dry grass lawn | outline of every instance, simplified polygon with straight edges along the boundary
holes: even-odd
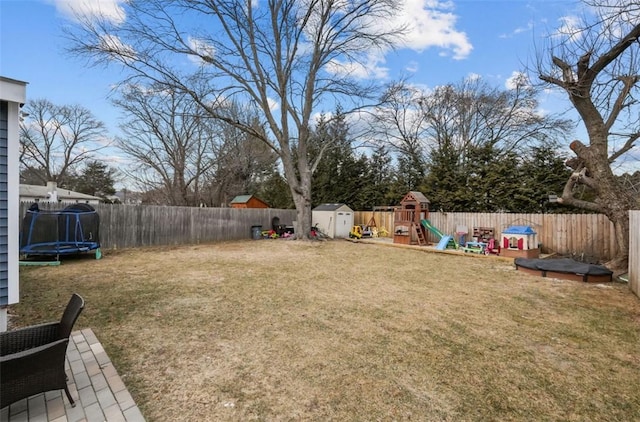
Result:
[[[640,418],[640,301],[622,284],[603,286],[535,277],[516,272],[509,262],[494,258],[457,256],[342,241],[303,243],[281,240],[262,240],[173,248],[129,250],[106,253],[102,260],[84,259],[66,261],[59,267],[21,267],[21,303],[9,309],[16,327],[58,318],[72,291],[84,295],[87,305],[75,328],[93,327],[148,421],[283,421],[294,420],[327,421],[470,421],[493,420],[631,421]]]

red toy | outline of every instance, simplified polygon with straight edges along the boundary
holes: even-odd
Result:
[[[493,254],[498,255],[500,254],[500,247],[497,243],[494,238],[490,238],[485,249],[485,255]]]

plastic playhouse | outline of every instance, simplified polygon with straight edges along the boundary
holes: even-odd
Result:
[[[529,226],[510,226],[502,232],[501,236],[502,242],[502,251],[501,255],[506,257],[521,258],[539,258],[540,252],[537,239],[537,233]]]

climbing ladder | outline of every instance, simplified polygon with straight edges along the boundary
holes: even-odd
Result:
[[[414,222],[412,224],[412,229],[417,239],[418,246],[422,246],[427,244],[427,242],[423,232],[420,226]]]

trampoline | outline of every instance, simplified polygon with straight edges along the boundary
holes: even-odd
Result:
[[[87,204],[72,204],[61,210],[40,210],[36,203],[29,208],[24,217],[20,237],[20,253],[25,256],[55,256],[77,254],[96,250],[96,258],[100,258],[99,221],[99,216],[93,207]]]

